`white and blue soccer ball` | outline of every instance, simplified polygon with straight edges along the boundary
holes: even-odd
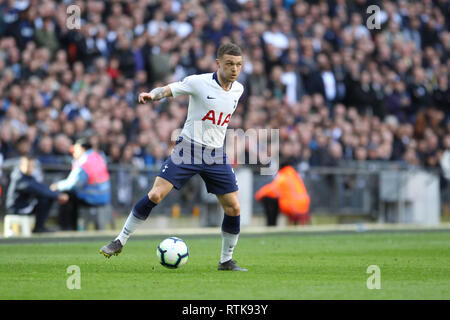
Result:
[[[166,267],[174,269],[180,267],[186,263],[188,259],[189,255],[189,251],[185,241],[179,238],[175,237],[169,237],[160,243],[157,249],[157,254],[160,264]]]

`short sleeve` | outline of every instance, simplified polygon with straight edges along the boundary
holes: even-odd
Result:
[[[175,82],[168,85],[172,93],[172,96],[175,97],[182,95],[193,95],[195,91],[194,92],[195,88],[194,86],[195,82],[195,78],[192,76],[188,76],[183,79],[183,81]]]

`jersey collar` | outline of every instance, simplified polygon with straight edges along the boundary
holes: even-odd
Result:
[[[214,72],[212,77],[220,87],[224,90],[226,90],[222,88],[218,80],[217,72]],[[230,89],[228,90],[231,90],[233,83],[233,81],[230,86]]]

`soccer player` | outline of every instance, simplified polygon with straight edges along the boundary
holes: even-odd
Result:
[[[238,45],[228,43],[220,46],[217,51],[217,72],[188,76],[181,82],[170,83],[166,86],[156,88],[148,93],[140,93],[138,102],[143,103],[181,95],[189,95],[189,102],[187,118],[172,154],[168,158],[162,166],[149,193],[136,203],[128,217],[119,236],[114,240],[100,249],[100,253],[108,257],[119,254],[132,233],[145,221],[154,207],[160,203],[173,188],[180,189],[194,174],[200,174],[206,185],[208,192],[216,195],[225,213],[222,224],[222,250],[217,270],[248,271],[240,267],[232,258],[233,252],[238,240],[240,229],[240,206],[238,198],[238,186],[234,172],[223,151],[223,147],[227,127],[231,117],[243,92],[243,85],[236,81],[240,73],[243,63],[242,51]],[[214,156],[214,161],[206,160],[204,155]]]

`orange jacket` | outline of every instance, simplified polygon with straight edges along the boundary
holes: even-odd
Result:
[[[292,166],[286,166],[280,170],[273,181],[258,190],[255,195],[256,200],[260,201],[263,197],[278,198],[279,209],[283,213],[287,215],[293,216],[301,214],[305,214],[309,212],[310,198],[302,179]]]

